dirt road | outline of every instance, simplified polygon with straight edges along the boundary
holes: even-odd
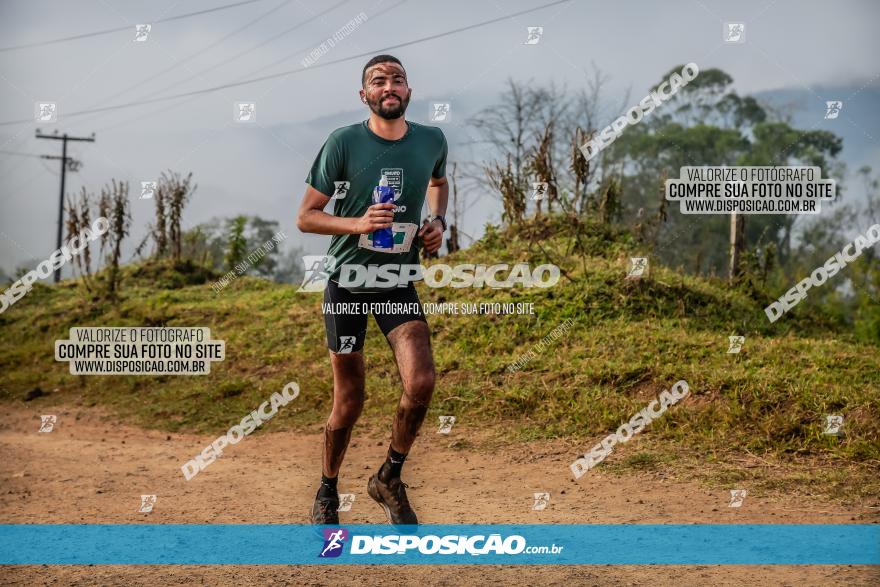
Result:
[[[305,523],[318,483],[320,434],[258,433],[227,449],[224,456],[187,483],[179,468],[214,438],[207,436],[162,433],[119,425],[113,417],[95,409],[64,406],[34,408],[6,405],[0,418],[0,523]],[[729,508],[729,489],[710,490],[659,474],[613,476],[597,468],[576,482],[567,468],[578,448],[561,440],[485,450],[455,448],[462,439],[480,439],[481,431],[457,427],[446,437],[428,422],[403,472],[413,504],[423,523],[876,523],[865,507],[841,508],[810,498],[749,493],[741,508]],[[517,567],[457,566],[354,566],[334,567],[276,566],[25,566],[0,568],[0,583],[18,585],[349,585],[356,582],[372,585],[805,585],[880,585],[880,569],[860,566],[521,566]],[[382,463],[387,444],[387,434],[377,427],[356,429],[340,480],[340,492],[357,495],[350,512],[340,514],[343,523],[384,523],[384,513],[365,493],[367,478]],[[153,513],[137,513],[142,493],[158,495]],[[53,432],[39,434],[40,413],[58,415]],[[550,503],[545,511],[533,511],[533,492],[550,492]]]

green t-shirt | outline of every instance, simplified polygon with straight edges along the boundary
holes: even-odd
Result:
[[[366,121],[356,124],[339,128],[332,132],[320,151],[305,182],[328,197],[332,197],[333,214],[342,217],[361,217],[372,204],[372,193],[384,174],[395,191],[394,226],[394,248],[390,250],[372,248],[372,234],[360,235],[333,235],[328,253],[336,258],[336,268],[329,278],[337,280],[342,265],[349,264],[360,265],[419,264],[419,241],[416,235],[420,227],[422,210],[430,177],[444,178],[448,146],[441,129],[407,121],[408,131],[400,140],[392,141],[379,137],[368,128]]]

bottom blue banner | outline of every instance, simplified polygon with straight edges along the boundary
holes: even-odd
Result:
[[[0,525],[0,564],[450,564],[649,565],[664,564],[875,565],[880,564],[880,525],[768,524],[714,525],[422,525],[414,528],[385,525],[351,525],[334,527],[228,524],[207,525],[149,524],[53,525],[35,524]]]

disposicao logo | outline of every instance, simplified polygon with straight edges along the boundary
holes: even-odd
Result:
[[[361,559],[366,562],[370,556],[381,555],[396,557],[402,555],[407,559],[417,560],[426,555],[455,556],[468,555],[472,556],[559,555],[565,547],[554,544],[527,545],[525,537],[516,533],[504,536],[499,533],[489,533],[469,535],[436,533],[423,535],[391,534],[362,535],[340,528],[327,528],[322,530],[325,542],[318,558],[339,557],[346,548],[346,541],[350,544],[347,549],[348,555],[366,557]]]
[[[349,535],[348,530],[341,528],[336,529],[332,528],[323,529],[324,541],[323,549],[319,555],[320,558],[324,558],[339,557],[343,551],[344,543]]]

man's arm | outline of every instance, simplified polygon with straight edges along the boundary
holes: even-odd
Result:
[[[297,215],[297,226],[302,232],[329,235],[348,234],[365,234],[381,228],[391,228],[393,219],[393,203],[377,204],[370,206],[362,217],[338,217],[323,211],[325,207],[332,198],[320,192],[308,184]]]
[[[429,212],[434,215],[440,215],[445,217],[447,208],[449,189],[448,183],[446,177],[437,178],[431,177],[427,191],[426,198],[428,204]]]
[[[439,178],[431,177],[426,195],[429,211],[432,215],[438,215],[445,216],[448,200],[449,187],[446,177]],[[432,253],[436,252],[440,247],[442,243],[443,227],[439,220],[432,221],[432,223],[422,226],[418,233],[427,252]]]

